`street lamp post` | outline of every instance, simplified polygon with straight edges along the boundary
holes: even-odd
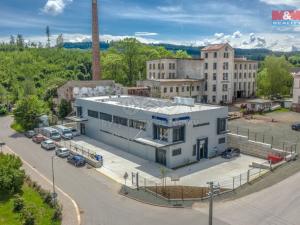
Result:
[[[207,184],[209,185],[209,189],[210,189],[208,194],[209,198],[209,225],[212,225],[213,223],[213,200],[214,196],[218,194],[220,191],[220,186],[218,186],[214,185],[214,182],[208,182]]]
[[[55,156],[52,156],[51,159],[52,165],[51,163],[52,167],[52,177],[53,191],[52,195],[53,201],[54,205],[56,201],[56,195],[55,186],[55,182],[54,167],[54,162]]]
[[[2,152],[2,149],[5,144],[5,143],[0,141],[0,152]]]

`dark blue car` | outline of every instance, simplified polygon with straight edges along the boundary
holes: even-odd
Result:
[[[296,123],[291,126],[292,130],[299,131],[300,129],[300,123]]]
[[[86,163],[85,158],[79,155],[70,155],[67,159],[67,161],[77,167],[80,167],[85,165]]]

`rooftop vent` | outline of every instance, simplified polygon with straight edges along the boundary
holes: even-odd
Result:
[[[177,104],[189,106],[194,106],[195,104],[195,100],[192,98],[186,98],[178,97],[174,97],[174,102]]]

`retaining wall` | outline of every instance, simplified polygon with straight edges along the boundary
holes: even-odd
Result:
[[[266,159],[269,153],[275,154],[279,154],[283,156],[285,156],[289,153],[280,149],[278,149],[272,148],[270,144],[260,142],[256,142],[251,140],[248,140],[248,138],[249,137],[240,135],[229,133],[228,136],[228,147],[240,148],[241,152],[241,153],[261,158]]]

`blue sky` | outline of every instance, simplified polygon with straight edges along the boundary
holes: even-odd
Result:
[[[114,40],[133,36],[146,43],[151,42],[155,43],[164,42],[179,44],[203,45],[222,42],[229,42],[235,47],[251,48],[264,47],[276,50],[288,50],[293,47],[300,47],[299,33],[300,27],[293,27],[279,28],[271,26],[271,11],[276,9],[287,10],[300,8],[300,0],[99,0],[101,40]],[[0,40],[7,40],[9,35],[21,33],[28,40],[45,42],[45,27],[49,24],[54,39],[57,34],[63,33],[67,41],[76,41],[89,40],[91,31],[91,0],[0,0]]]

